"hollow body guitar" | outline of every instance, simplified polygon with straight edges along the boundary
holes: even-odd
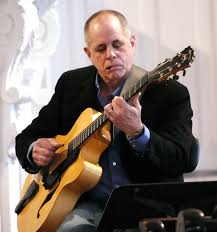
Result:
[[[19,232],[54,232],[62,222],[65,216],[71,212],[81,195],[95,186],[100,179],[102,173],[102,169],[99,165],[99,160],[102,153],[109,145],[111,141],[110,129],[111,124],[105,114],[95,111],[88,107],[79,117],[68,134],[55,136],[56,140],[65,145],[57,150],[54,159],[49,167],[44,168],[38,173],[33,175],[29,174],[26,179],[21,192],[21,199],[15,211],[18,215],[17,222]],[[154,70],[146,74],[125,93],[121,96],[127,101],[139,91],[144,88],[150,83],[158,81],[167,80],[171,75],[175,75],[179,70],[185,73],[185,69],[189,67],[194,58],[194,50],[190,47],[188,47],[171,59],[167,59],[162,63],[157,66]]]

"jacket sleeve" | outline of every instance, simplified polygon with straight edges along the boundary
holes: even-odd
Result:
[[[168,105],[167,109],[164,113],[164,115],[159,115],[162,119],[161,123],[156,131],[150,129],[150,143],[149,150],[146,154],[148,158],[152,163],[157,168],[164,173],[168,173],[173,175],[178,174],[183,174],[187,168],[190,157],[190,153],[193,140],[192,129],[192,121],[191,119],[193,115],[190,102],[190,96],[187,88],[182,85],[178,88],[171,92],[171,97],[168,101]]]
[[[194,139],[192,132],[192,119],[193,113],[191,108],[190,97],[189,93],[186,87],[180,84],[175,84],[172,80],[168,82],[168,87],[159,92],[155,92],[155,95],[150,95],[151,98],[162,98],[156,104],[156,108],[161,109],[150,115],[156,119],[152,124],[148,125],[142,114],[143,123],[150,129],[150,139],[148,149],[144,150],[144,154],[137,154],[131,150],[131,160],[137,168],[139,175],[162,176],[176,176],[181,175],[186,172],[189,166],[189,162],[191,162],[191,150]],[[142,104],[143,112],[149,110],[146,104],[140,103]],[[167,93],[161,96],[162,91],[167,91]]]
[[[36,173],[39,171],[39,167],[33,165],[28,161],[27,157],[27,153],[30,145],[35,141],[40,138],[46,138],[53,137],[59,133],[60,125],[60,116],[59,112],[61,111],[61,99],[63,94],[63,90],[64,74],[63,74],[58,81],[55,88],[55,92],[51,99],[49,103],[40,110],[39,114],[26,129],[23,130],[20,134],[16,136],[16,155],[21,165],[27,172],[32,173]],[[31,153],[30,156],[31,159]]]

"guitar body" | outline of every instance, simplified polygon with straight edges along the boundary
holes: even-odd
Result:
[[[33,180],[39,185],[39,191],[28,203],[18,215],[18,232],[54,232],[63,221],[66,215],[72,211],[81,195],[95,186],[100,179],[102,173],[102,169],[98,164],[100,156],[108,146],[111,140],[110,131],[110,123],[108,120],[102,127],[95,132],[82,144],[77,158],[67,169],[62,175],[58,183],[51,189],[45,189],[43,185],[41,173],[33,175],[29,174],[26,179],[21,194],[21,198],[22,198]],[[55,137],[56,140],[65,145],[56,151],[56,155],[50,167],[50,171],[54,170],[59,165],[67,158],[68,145],[71,141],[97,118],[101,113],[97,112],[90,108],[87,108],[79,117],[69,133],[63,136],[59,135]]]

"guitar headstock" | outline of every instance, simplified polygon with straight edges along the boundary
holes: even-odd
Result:
[[[189,46],[179,53],[174,57],[170,59],[166,59],[163,63],[160,63],[155,71],[155,76],[157,71],[158,78],[156,78],[160,81],[163,80],[167,80],[169,77],[173,75],[173,79],[177,80],[179,77],[176,72],[183,71],[183,76],[185,76],[186,72],[186,70],[185,69],[190,67],[193,62],[195,57],[195,53],[193,49]]]
[[[147,73],[142,77],[141,77],[139,81],[134,84],[131,88],[124,93],[123,92],[122,96],[126,101],[128,100],[140,90],[140,92],[143,87],[155,82],[168,80],[167,79],[172,75],[174,79],[178,79],[178,77],[177,72],[182,71],[183,71],[183,76],[184,76],[186,72],[186,68],[190,67],[193,62],[195,57],[195,53],[193,49],[189,46],[183,50],[174,57],[170,59],[166,59],[163,63],[161,63],[153,70]]]

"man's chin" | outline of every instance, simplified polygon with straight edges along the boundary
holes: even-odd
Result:
[[[126,73],[125,71],[121,71],[119,70],[117,71],[118,70],[110,72],[108,76],[109,76],[109,79],[118,79],[116,80],[120,79],[124,78],[124,77]]]

